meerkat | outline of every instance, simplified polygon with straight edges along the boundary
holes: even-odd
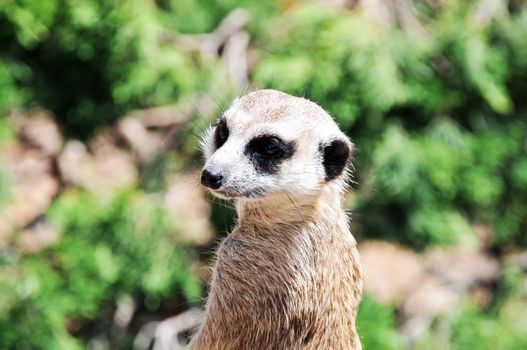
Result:
[[[202,323],[190,343],[190,348],[196,350],[261,349],[362,349],[355,323],[363,286],[361,268],[355,239],[350,232],[346,213],[342,208],[343,194],[346,188],[347,168],[354,147],[328,114],[314,102],[273,90],[258,90],[237,99],[205,136],[203,145],[206,162],[201,175],[201,181],[215,196],[236,201],[237,225],[218,248]]]

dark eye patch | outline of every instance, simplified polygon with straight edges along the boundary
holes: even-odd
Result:
[[[247,145],[244,153],[248,156],[258,172],[269,174],[274,174],[278,172],[278,168],[281,162],[291,157],[295,151],[295,146],[294,142],[287,142],[282,140],[278,137],[273,135],[262,135],[252,139]]]
[[[216,149],[219,149],[227,140],[229,136],[229,130],[226,121],[222,117],[216,124],[214,124],[215,128],[214,135],[214,145]]]
[[[323,165],[326,172],[326,181],[330,181],[342,174],[351,155],[352,148],[344,141],[338,139],[333,141],[328,145],[321,145],[320,148],[323,155]]]

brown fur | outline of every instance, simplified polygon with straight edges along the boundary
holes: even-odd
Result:
[[[203,322],[191,344],[191,348],[197,350],[258,349],[362,349],[356,330],[355,322],[362,290],[362,274],[355,240],[349,230],[346,215],[341,206],[344,181],[321,182],[321,190],[314,194],[295,195],[293,188],[288,196],[276,196],[256,201],[241,199],[237,200],[238,224],[221,245],[218,250]],[[251,94],[253,99],[243,100],[242,109],[253,109],[260,105],[264,96]],[[288,111],[286,106],[274,110],[273,119]]]

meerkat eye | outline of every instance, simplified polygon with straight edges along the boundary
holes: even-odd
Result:
[[[227,140],[229,136],[229,130],[226,123],[224,119],[222,119],[217,123],[215,125],[216,129],[215,130],[214,137],[214,141],[216,149],[220,148]]]
[[[277,155],[280,150],[280,142],[277,138],[273,137],[269,137],[271,138],[267,139],[261,150],[264,155],[268,156],[272,156]]]
[[[282,156],[282,148],[283,144],[277,137],[271,136],[269,137],[265,137],[260,139],[254,144],[254,148],[255,152],[265,157],[271,158],[278,157]]]
[[[295,151],[295,141],[286,141],[282,140],[276,136],[268,135],[262,135],[252,139],[247,145],[244,153],[248,156],[259,172],[270,174],[276,173],[282,161],[291,157]]]

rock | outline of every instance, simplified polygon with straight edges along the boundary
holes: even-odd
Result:
[[[89,153],[85,145],[78,141],[73,140],[66,143],[63,151],[58,158],[58,166],[63,180],[68,184],[82,187],[90,191],[97,192],[104,192],[118,188],[134,186],[137,181],[138,175],[132,156],[125,151],[106,141],[98,143],[93,152]]]
[[[488,284],[494,282],[499,278],[500,268],[498,261],[494,258],[481,252],[457,247],[445,249],[435,249],[428,252],[425,256],[426,264],[429,271],[434,275],[450,285],[452,289],[462,292],[466,291],[480,284]]]
[[[211,208],[208,202],[205,198],[205,192],[199,183],[199,173],[190,173],[192,174],[183,175],[175,179],[170,186],[165,196],[164,204],[166,209],[171,214],[172,223],[177,232],[177,238],[183,242],[198,245],[206,245],[213,239],[214,231],[210,222]]]
[[[434,276],[426,275],[415,283],[405,301],[400,309],[401,314],[404,318],[404,322],[401,327],[401,331],[405,336],[409,344],[414,344],[429,330],[430,326],[435,318],[440,315],[449,313],[458,306],[460,299],[460,294],[456,291],[450,288],[445,282]]]
[[[450,247],[433,249],[425,253],[423,258],[426,269],[424,273],[414,284],[399,310],[405,321],[401,329],[410,343],[414,343],[425,334],[429,326],[436,317],[454,312],[460,305],[461,300],[466,296],[470,296],[480,308],[486,305],[492,300],[492,293],[488,286],[499,278],[500,266],[496,259],[475,249],[472,250],[460,247]]]
[[[442,314],[448,313],[456,307],[460,296],[460,294],[449,286],[446,282],[434,276],[426,275],[418,283],[414,283],[414,288],[411,290],[401,308],[402,313],[407,317],[424,316],[432,318]]]
[[[138,156],[139,160],[143,163],[147,163],[153,160],[156,155],[163,149],[163,137],[157,133],[149,132],[141,122],[137,118],[127,117],[119,122],[117,129],[119,133]]]
[[[133,160],[133,157],[127,152],[116,147],[115,145],[109,143],[97,148],[93,154],[94,163],[98,182],[93,181],[88,185],[93,191],[97,191],[97,188],[104,188],[111,189],[125,187],[130,187],[136,184],[138,177],[138,172]]]
[[[21,183],[16,187],[12,202],[5,209],[6,215],[17,229],[24,227],[43,214],[51,203],[58,192],[60,185],[58,179],[52,176],[44,175],[30,183]]]
[[[390,302],[397,305],[401,303],[411,288],[415,288],[416,283],[422,275],[424,271],[424,267],[421,258],[415,253],[409,249],[397,244],[381,241],[365,241],[359,245],[359,250],[364,271],[364,280],[365,292],[372,295],[378,300],[382,302]]]
[[[29,146],[37,149],[47,156],[54,156],[58,154],[62,147],[62,139],[60,131],[51,114],[47,110],[41,109],[36,109],[30,112],[29,116],[15,116],[15,123],[17,126],[17,132],[21,142]]]
[[[17,242],[17,247],[19,251],[23,254],[34,254],[51,245],[58,241],[59,237],[59,234],[55,227],[46,222],[39,222],[29,228],[24,230],[19,234]]]
[[[86,173],[90,171],[87,168],[87,160],[89,156],[85,145],[79,141],[75,140],[67,142],[62,152],[58,158],[58,166],[63,181],[68,184],[78,185],[84,182],[83,178],[87,176]]]
[[[421,279],[415,281],[412,290],[407,296],[401,310],[407,317],[420,316],[435,317],[454,310],[460,297],[472,290],[481,302],[485,302],[488,296],[485,289],[477,290],[499,279],[500,267],[497,260],[480,252],[457,247],[437,248],[426,253],[424,257],[426,271]]]
[[[19,144],[15,144],[3,149],[0,153],[0,159],[8,175],[10,199],[4,206],[0,214],[0,218],[10,230],[23,228],[45,212],[51,202],[58,192],[60,187],[60,182],[54,174],[53,162],[52,159],[35,149],[25,149]],[[1,235],[6,236],[6,232]],[[3,231],[7,231],[4,227]]]

